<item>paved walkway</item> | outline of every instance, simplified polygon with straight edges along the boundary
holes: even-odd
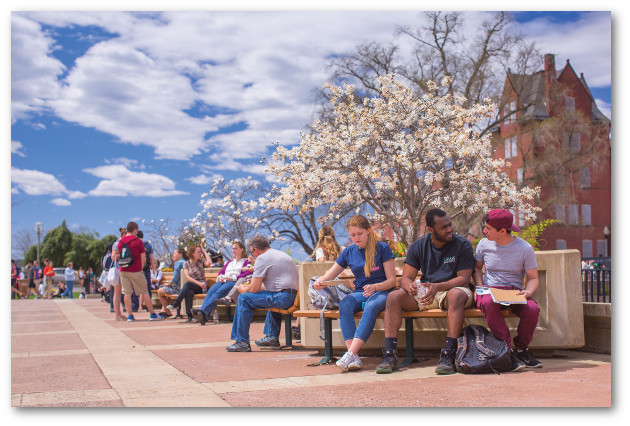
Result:
[[[607,407],[611,405],[611,356],[575,351],[557,351],[553,357],[541,358],[545,368],[498,375],[474,376],[459,375],[435,376],[436,356],[390,375],[376,375],[373,370],[381,358],[370,356],[363,358],[365,370],[343,374],[333,365],[314,367],[308,365],[322,358],[315,350],[260,350],[254,346],[252,353],[226,353],[225,346],[229,345],[230,323],[202,326],[172,319],[150,323],[147,312],[136,313],[136,323],[115,322],[107,304],[96,299],[54,300],[11,300],[11,407],[375,407],[461,407],[466,406],[507,407]],[[262,321],[252,324],[252,339],[262,337]]]

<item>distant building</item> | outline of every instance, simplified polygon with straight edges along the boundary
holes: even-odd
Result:
[[[597,107],[583,74],[578,77],[568,61],[562,69],[556,71],[554,54],[546,54],[544,58],[544,69],[530,74],[516,74],[509,70],[505,82],[501,114],[504,119],[494,130],[495,158],[504,158],[512,164],[505,171],[511,179],[520,185],[541,186],[541,195],[537,203],[543,210],[538,219],[557,219],[563,223],[547,229],[541,240],[541,250],[566,249],[579,249],[583,257],[610,255],[610,237],[604,234],[611,230],[611,166],[610,121]],[[518,226],[528,226],[526,222],[519,218]],[[519,212],[513,212],[517,218]]]

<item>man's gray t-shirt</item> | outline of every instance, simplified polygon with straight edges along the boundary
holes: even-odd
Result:
[[[478,243],[475,253],[475,259],[480,262],[483,262],[485,266],[484,285],[492,287],[510,285],[518,288],[522,290],[524,288],[525,270],[537,268],[537,264],[534,251],[531,245],[521,238],[515,237],[513,241],[506,245],[502,246],[485,238]]]
[[[299,280],[297,267],[293,259],[286,253],[270,248],[255,259],[253,277],[263,277],[263,283],[267,291],[279,291],[285,289],[298,289],[298,282]]]

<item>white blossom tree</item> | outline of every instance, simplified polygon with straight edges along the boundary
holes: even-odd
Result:
[[[259,203],[259,199],[264,193],[259,182],[250,177],[226,181],[222,178],[215,179],[209,191],[201,195],[200,204],[202,208],[198,214],[190,220],[187,228],[194,230],[197,234],[205,236],[205,241],[207,245],[230,259],[232,242],[237,240],[246,245],[252,237],[264,229],[265,218]],[[270,241],[278,237],[272,230],[266,236]]]
[[[515,209],[526,219],[533,219],[538,209],[528,203],[539,193],[539,188],[517,188],[501,171],[505,160],[493,159],[489,136],[475,131],[475,124],[492,116],[495,105],[489,102],[465,107],[466,99],[448,94],[438,95],[438,86],[432,81],[427,82],[427,92],[421,96],[400,82],[392,75],[378,77],[378,97],[367,98],[358,103],[352,85],[336,86],[325,84],[325,89],[329,90],[334,121],[315,121],[309,134],[303,134],[300,144],[290,149],[278,145],[266,169],[282,183],[275,188],[277,196],[268,196],[263,200],[268,206],[288,210],[297,207],[304,212],[322,205],[330,205],[330,211],[321,219],[327,221],[335,218],[345,207],[354,203],[366,208],[372,219],[392,228],[401,242],[408,245],[419,237],[423,218],[429,208],[440,207],[454,217],[473,214],[495,207]],[[447,88],[450,80],[446,78],[440,83]]]

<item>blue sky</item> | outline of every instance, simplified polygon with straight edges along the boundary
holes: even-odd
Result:
[[[210,179],[221,176],[227,179],[248,176],[264,181],[260,158],[270,154],[274,141],[288,146],[299,142],[299,133],[312,121],[312,91],[326,82],[326,58],[346,52],[364,40],[399,41],[393,33],[397,25],[418,25],[418,14],[405,11],[322,11],[124,13],[120,12],[11,12],[11,201],[10,230],[31,229],[40,220],[48,230],[65,220],[72,230],[84,225],[105,236],[131,220],[154,220],[168,217],[179,222],[193,217],[199,210],[200,195],[208,190]],[[544,53],[555,53],[557,69],[569,59],[577,74],[583,73],[602,112],[611,117],[611,16],[609,12],[515,12],[518,29]],[[466,18],[472,25],[483,18],[483,12],[468,12]]]

